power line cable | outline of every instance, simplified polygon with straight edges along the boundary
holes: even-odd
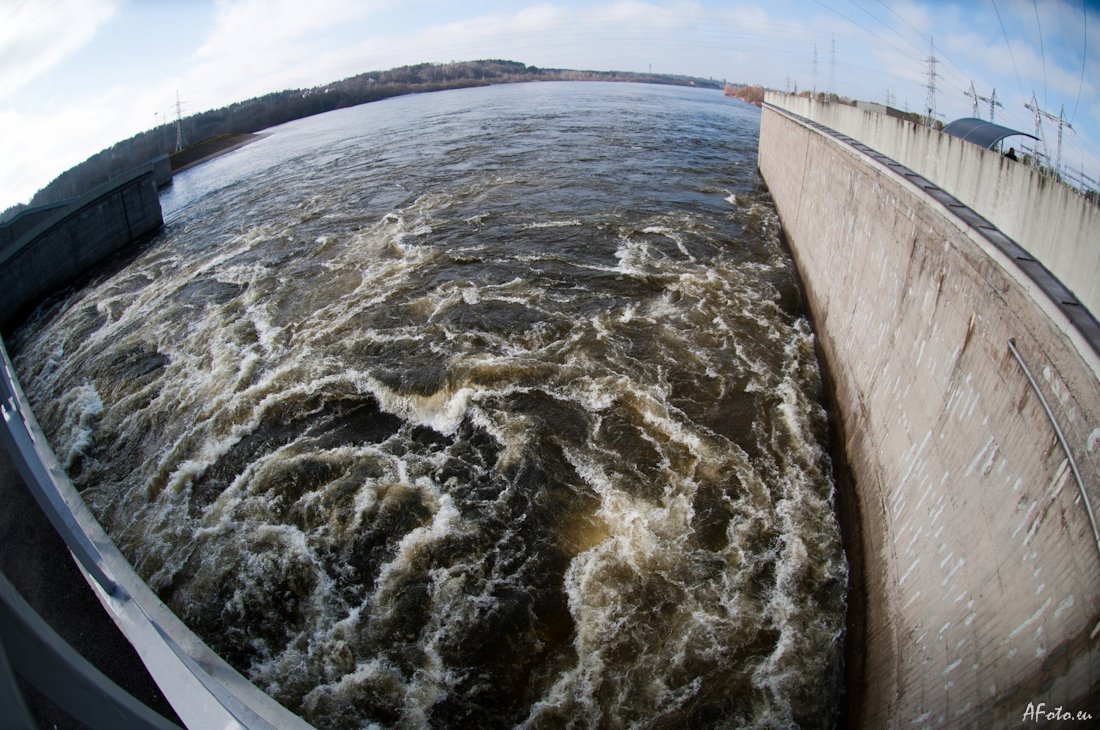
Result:
[[[1018,86],[1023,97],[1023,86],[1015,56],[1000,9],[995,0],[991,0],[1011,59]],[[897,46],[870,29],[819,0],[814,0],[815,3],[829,10],[867,33],[878,41],[900,53],[904,53]],[[1038,13],[1037,4],[1033,1],[1036,25],[1039,32],[1044,78],[1044,98],[1049,94],[1049,86],[1045,60],[1045,42],[1042,36],[1041,20]],[[848,1],[877,22],[888,28],[907,45],[917,47],[896,29],[855,1]],[[882,0],[876,1],[924,40],[929,38]],[[949,86],[953,86],[961,92],[965,93],[968,81],[955,82],[954,73],[942,74],[938,77]],[[965,77],[969,75],[959,64],[941,51],[938,56]],[[1082,77],[1079,84],[1078,107],[1080,95],[1083,91],[1083,77],[1087,67],[1087,54],[1082,58]],[[1005,110],[1009,118],[1018,119],[1019,114],[1010,108]],[[1077,136],[1077,140],[1084,148],[1089,148],[1084,139]],[[1018,23],[1020,19],[1020,9],[1013,7]]]
[[[1041,54],[1041,59],[1043,71],[1044,93],[1044,106],[1048,105],[1047,86],[1047,80],[1045,56],[1045,52],[1042,29],[1037,4],[1037,0],[1033,0],[1033,6],[1035,14],[1035,18],[1038,31]]]
[[[959,75],[957,80],[946,74],[941,73],[939,77],[959,92],[965,94],[972,74],[965,70],[941,49],[938,56],[952,66]],[[853,0],[848,0],[854,5],[888,29],[922,56],[925,52],[924,48],[904,36],[894,27]],[[878,3],[900,21],[910,28],[923,42],[927,42],[930,38],[882,0],[877,0]]]
[[[993,6],[1009,52],[1020,91],[1022,97],[1024,92],[1017,65],[1012,51],[1012,47],[1007,35],[1005,28],[996,0],[990,0]]]
[[[1079,87],[1073,113],[1071,115],[1071,122],[1075,119],[1077,110],[1080,100],[1085,74],[1087,58],[1087,19],[1088,11],[1085,0],[1082,0],[1082,40],[1083,44],[1081,68],[1081,74],[1079,83]]]

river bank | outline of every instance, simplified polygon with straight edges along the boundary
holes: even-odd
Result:
[[[246,133],[242,134],[228,134],[205,140],[169,156],[173,173],[179,172],[201,163],[230,152],[260,139],[265,135],[261,133]]]

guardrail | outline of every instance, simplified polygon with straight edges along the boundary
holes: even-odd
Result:
[[[4,727],[34,728],[34,722],[14,679],[14,674],[19,674],[71,717],[92,730],[114,730],[118,728],[146,728],[158,730],[180,730],[177,726],[141,703],[111,680],[69,646],[26,602],[5,576],[0,575],[0,707],[4,708]]]
[[[1098,527],[1094,511],[1075,459],[1072,452],[1049,404],[1031,371],[1028,367],[1016,346],[1016,342],[1013,338],[1008,340],[1008,347],[1022,370],[1032,390],[1036,395],[1052,427],[1058,441],[1064,453],[1073,475],[1092,530],[1094,543],[1100,555],[1100,531]]]
[[[153,678],[184,724],[193,728],[310,728],[308,724],[259,690],[215,653],[168,609],[138,575],[103,530],[77,492],[41,430],[17,380],[4,344],[0,339],[0,408],[2,420],[0,439],[25,482],[76,559],[77,564],[114,622],[135,648]],[[85,674],[87,691],[103,692],[105,685],[97,685]]]

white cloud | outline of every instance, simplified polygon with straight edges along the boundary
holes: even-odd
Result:
[[[926,37],[933,33],[937,26],[943,27],[938,23],[934,24],[927,7],[911,0],[901,0],[903,1],[890,3],[890,8],[900,20],[904,27],[901,31],[907,34],[914,31],[920,35]]]
[[[316,35],[325,30],[351,22],[361,20],[387,3],[355,0],[244,0],[221,0],[216,7],[215,27],[205,43],[197,50],[197,56],[206,61],[216,60],[229,57],[241,57],[276,49],[305,36]]]
[[[118,141],[116,113],[107,106],[88,105],[78,100],[64,108],[41,114],[29,114],[0,108],[0,129],[19,130],[17,134],[0,134],[0,158],[3,162],[3,195],[0,199],[0,210],[18,202],[27,202],[34,193],[46,185],[59,174],[85,159],[91,154]]]
[[[93,39],[98,29],[116,13],[119,4],[114,0],[67,0],[50,4],[27,2],[4,9],[0,18],[0,100],[6,99],[27,84],[37,79],[54,68]]]
[[[426,61],[441,62],[482,58],[507,58],[539,66],[565,66],[596,69],[644,70],[653,62],[653,71],[707,74],[731,72],[729,33],[744,35],[742,28],[749,23],[767,24],[767,15],[754,6],[736,9],[709,10],[696,2],[662,3],[624,0],[577,9],[551,4],[528,5],[510,13],[496,12],[451,22],[428,25],[406,33],[371,36],[354,45],[328,53],[311,61],[324,79],[335,79],[361,72]],[[780,32],[789,33],[788,26],[781,26]]]
[[[185,94],[192,112],[212,108],[254,96],[296,86],[312,85],[329,80],[316,75],[316,59],[330,51],[325,43],[329,33],[347,25],[361,22],[379,9],[391,4],[384,0],[369,2],[357,0],[223,0],[217,4],[213,30],[192,57],[193,64],[175,78],[160,85],[165,89],[173,85]]]

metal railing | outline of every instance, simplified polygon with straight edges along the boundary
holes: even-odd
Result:
[[[1065,454],[1075,480],[1093,532],[1095,546],[1100,554],[1100,532],[1092,506],[1076,462],[1063,433],[1048,403],[1031,372],[1017,349],[1015,339],[1011,338],[1008,342],[1008,347],[1021,368],[1029,384],[1036,395],[1052,426],[1058,441]]]
[[[112,620],[135,649],[164,695],[185,725],[195,728],[310,728],[308,724],[250,683],[207,646],[166,607],[126,561],[83,502],[43,434],[18,383],[4,344],[0,339],[0,441],[6,447],[17,470],[70,551]],[[56,657],[74,678],[71,686],[80,687],[79,694],[101,695],[87,700],[92,707],[122,707],[125,712],[138,712],[95,676],[99,671],[75,661],[69,653],[57,648],[40,654]],[[4,608],[0,620],[7,626],[17,619],[29,625],[35,623],[23,611]],[[21,597],[4,594],[2,604],[20,606]],[[14,669],[33,673],[40,670],[17,663]],[[1,636],[5,648],[13,634],[5,630]],[[10,691],[13,681],[0,675],[0,681]],[[0,687],[0,703],[11,693]],[[63,695],[67,711],[72,694]],[[19,646],[19,654],[27,654],[27,647]],[[133,726],[114,722],[113,727]],[[47,671],[40,676],[57,677]]]
[[[0,574],[0,706],[6,718],[2,724],[33,728],[34,722],[14,677],[18,674],[74,719],[93,730],[113,730],[117,728],[146,728],[158,730],[179,730],[178,726],[152,710],[121,688],[73,649],[30,607],[6,577]]]

